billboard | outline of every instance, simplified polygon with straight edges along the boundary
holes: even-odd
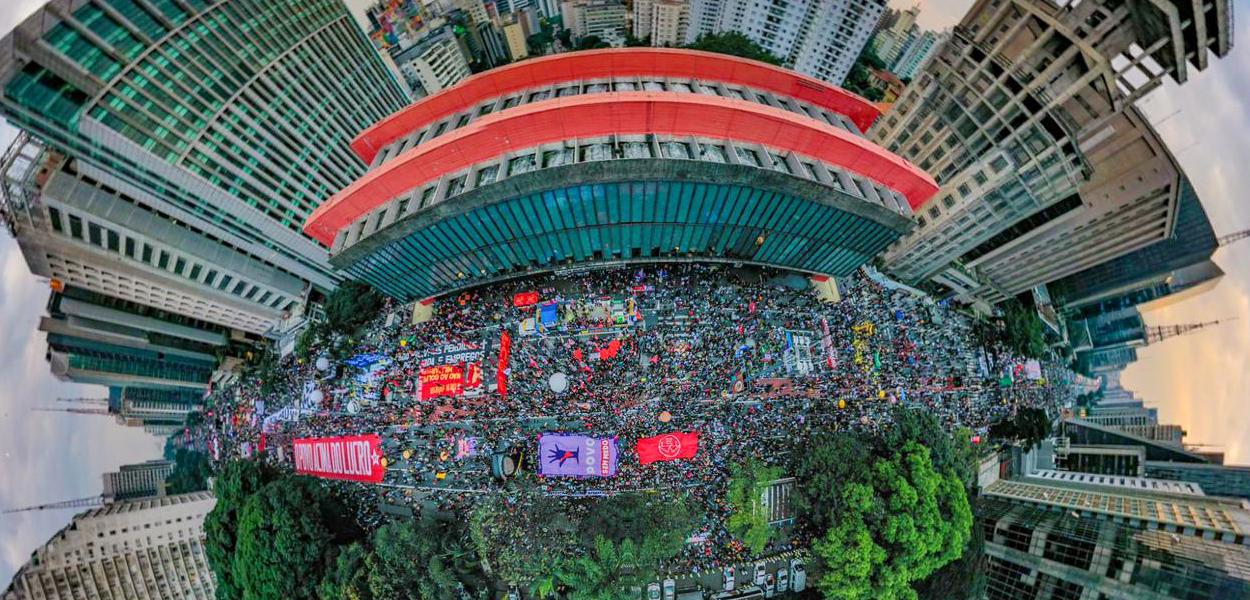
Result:
[[[297,473],[323,478],[373,483],[379,483],[384,479],[386,469],[381,463],[380,435],[372,434],[365,435],[324,438],[304,438],[294,440],[294,455],[295,469]]]
[[[611,477],[617,473],[617,445],[616,438],[598,438],[581,435],[548,433],[539,435],[540,476],[578,477]]]

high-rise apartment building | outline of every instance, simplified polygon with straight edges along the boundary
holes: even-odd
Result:
[[[985,599],[989,600],[1055,600],[1085,598],[1136,600],[1160,600],[1178,598],[1217,600],[1250,596],[1250,551],[1235,534],[1231,541],[1200,533],[1196,523],[1207,523],[1206,516],[1233,514],[1243,524],[1246,508],[1217,503],[1216,513],[1187,500],[1207,502],[1204,498],[1169,494],[1164,502],[1144,502],[1136,491],[1108,495],[1089,495],[1057,487],[1036,486],[1027,496],[1014,489],[1005,494],[992,494],[977,503],[977,525],[985,530]],[[1102,518],[1080,502],[1110,499],[1124,503],[1129,511],[1143,510],[1145,518],[1128,520]],[[1156,529],[1149,510],[1175,507],[1192,520],[1193,525],[1168,524]],[[1009,487],[1012,482],[1001,481],[990,486]]]
[[[575,41],[588,37],[593,36],[612,46],[620,46],[624,44],[628,14],[625,4],[620,0],[572,0],[563,2],[561,10],[565,27],[571,30],[572,37]]]
[[[924,31],[913,38],[906,48],[891,65],[890,70],[900,78],[911,80],[928,61],[950,34],[944,32]]]
[[[1231,5],[1223,0],[1126,5],[1100,1],[1057,4],[1040,0],[979,0],[971,9],[884,119],[869,132],[870,138],[933,171],[944,188],[921,216],[917,231],[891,248],[884,257],[889,270],[907,282],[932,281],[965,300],[992,303],[1166,239],[1174,230],[1181,179],[1179,170],[1147,120],[1131,106],[1167,79],[1184,84],[1192,72],[1206,67],[1210,55],[1223,56],[1231,46]]]
[[[1165,480],[1189,482],[1200,485],[1207,493],[1213,495],[1238,497],[1250,500],[1250,466],[1238,466],[1218,464],[1206,464],[1147,461],[1145,465],[1145,474],[1149,477]]]
[[[151,460],[143,463],[123,465],[116,471],[102,473],[103,495],[106,502],[110,502],[160,496],[166,495],[165,482],[174,472],[174,462],[166,460]]]
[[[686,43],[692,42],[702,35],[732,31],[740,32],[799,72],[837,85],[843,81],[873,32],[885,6],[883,0],[802,0],[780,3],[764,0],[691,0],[689,21],[686,34]]]
[[[318,288],[331,289],[338,279],[323,249],[301,233],[301,223],[324,199],[365,170],[347,145],[358,132],[405,104],[403,93],[340,0],[234,0],[226,2],[137,2],[130,0],[50,0],[0,42],[0,112],[12,124],[27,131],[69,159],[69,169],[83,184],[113,190],[120,201],[169,222],[176,230],[204,238],[258,262],[277,277],[295,277]],[[281,310],[303,301],[297,294]]]
[[[529,57],[529,52],[527,40],[530,34],[527,21],[522,13],[512,13],[509,19],[503,23],[503,33],[512,60],[519,60]]]
[[[411,91],[414,99],[436,93],[457,83],[471,74],[468,58],[452,26],[437,18],[430,26],[422,30],[412,43],[401,50],[392,54],[392,58],[398,67],[405,84]]]
[[[9,586],[0,595],[0,600],[77,600],[83,598],[177,598],[188,600],[211,600],[215,593],[215,583],[204,549],[204,518],[214,507],[216,499],[206,491],[187,494],[119,501],[76,515],[72,522],[33,552],[28,562],[18,570]]]
[[[650,45],[657,47],[674,47],[682,45],[686,40],[690,14],[690,0],[636,0],[633,4],[633,37],[640,39],[650,39]]]

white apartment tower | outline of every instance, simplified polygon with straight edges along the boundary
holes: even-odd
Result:
[[[70,524],[33,552],[27,564],[17,571],[10,585],[0,596],[0,600],[77,600],[81,598],[177,598],[189,600],[212,600],[215,592],[215,583],[204,549],[204,518],[214,507],[216,499],[206,491],[187,494],[115,502],[77,515]]]
[[[771,0],[692,0],[689,21],[685,38],[688,44],[701,35],[731,31],[741,32],[800,73],[834,83],[842,83],[870,37],[885,7],[884,0],[799,0],[791,2],[775,2]]]
[[[636,0],[633,4],[633,36],[639,39],[650,38],[650,45],[657,47],[674,47],[682,45],[685,41],[690,17],[690,4],[688,0]]]

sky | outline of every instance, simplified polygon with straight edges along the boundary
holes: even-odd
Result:
[[[0,462],[0,509],[100,494],[100,473],[159,456],[163,442],[135,428],[122,427],[109,418],[30,411],[31,407],[51,405],[57,397],[103,396],[104,389],[63,383],[52,377],[44,360],[45,338],[36,328],[48,295],[47,283],[29,274],[13,239],[0,232]],[[1145,314],[1148,325],[1158,325],[1222,319],[1237,319],[1217,328],[1140,350],[1139,361],[1126,370],[1122,383],[1160,411],[1160,421],[1184,425],[1188,441],[1221,445],[1230,464],[1250,464],[1250,423],[1245,409],[1250,387],[1250,239],[1218,251],[1214,260],[1228,273],[1217,288],[1199,297]],[[1250,93],[1250,44],[1244,43],[1181,86],[1167,85],[1140,105],[1153,120],[1192,181],[1219,235],[1250,227],[1250,205],[1237,192],[1250,188],[1250,170],[1243,166],[1250,149],[1250,104],[1241,99]],[[0,590],[32,551],[71,519],[72,510],[0,516]],[[971,2],[967,0],[924,0],[918,22],[923,28],[944,29],[956,23]],[[3,0],[0,4],[0,35],[4,35],[43,0]],[[1250,19],[1237,19],[1234,40],[1250,40]],[[0,149],[6,148],[16,132],[0,122]],[[1234,0],[1234,13],[1248,14],[1250,0]],[[357,15],[370,0],[347,0]],[[915,2],[891,0],[891,7],[906,8]]]

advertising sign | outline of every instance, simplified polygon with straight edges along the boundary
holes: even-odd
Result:
[[[596,438],[582,435],[562,434],[542,434],[539,438],[539,449],[540,461],[539,474],[543,476],[584,477],[610,477],[615,475],[617,470],[617,445],[616,438]]]
[[[296,472],[321,478],[373,483],[380,483],[384,478],[386,469],[381,463],[380,437],[374,433],[366,435],[325,438],[313,438],[295,439],[294,444],[294,460]]]

